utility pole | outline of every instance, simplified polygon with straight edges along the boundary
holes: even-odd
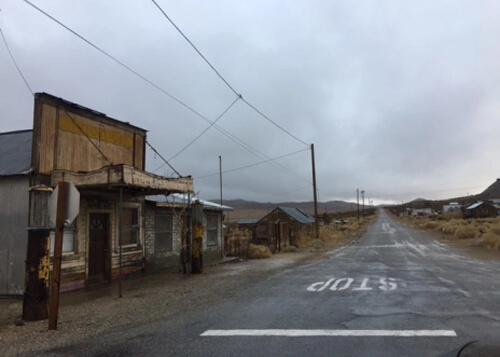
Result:
[[[221,209],[223,204],[223,199],[222,182],[222,165],[221,156],[219,156],[219,167],[220,185],[220,201]]]
[[[68,186],[68,182],[61,181],[58,185],[57,207],[56,212],[56,220],[55,233],[54,250],[53,273],[51,285],[51,290],[49,310],[49,330],[56,330],[57,328],[58,311],[59,305],[60,281],[62,257],[63,233],[65,222],[65,217],[67,208]]]
[[[318,218],[317,197],[316,177],[315,168],[315,161],[314,148],[314,144],[311,144],[310,148],[311,148],[312,171],[313,189],[314,204],[315,224],[315,238],[318,239],[319,237],[319,225]]]
[[[357,191],[357,218],[359,224],[360,213],[359,206],[359,189],[355,190]]]
[[[361,191],[362,199],[362,216],[364,220],[364,195],[365,191],[363,190]]]
[[[225,236],[223,227],[224,215],[223,211],[222,210],[223,203],[222,174],[222,160],[220,154],[219,157],[219,166],[220,186],[220,203],[221,209],[222,225],[221,232],[222,230],[221,239],[221,257],[224,258],[225,250]]]

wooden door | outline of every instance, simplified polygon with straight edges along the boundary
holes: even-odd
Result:
[[[89,282],[92,283],[109,279],[109,224],[108,226],[109,219],[109,215],[105,213],[91,213],[89,219]]]

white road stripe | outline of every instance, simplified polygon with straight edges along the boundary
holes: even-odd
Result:
[[[333,337],[457,337],[455,330],[339,330],[317,329],[310,329],[308,330],[302,329],[235,329],[233,330],[207,330],[199,336],[208,337],[253,336],[270,336],[293,337],[316,337],[320,336]]]

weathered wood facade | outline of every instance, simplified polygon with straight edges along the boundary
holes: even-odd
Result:
[[[192,178],[169,179],[145,172],[146,130],[111,118],[103,114],[45,93],[36,93],[35,98],[32,151],[31,159],[33,171],[31,179],[30,208],[30,227],[48,227],[50,223],[47,214],[47,204],[51,191],[60,181],[73,182],[81,194],[80,212],[74,224],[65,229],[63,240],[62,291],[78,289],[103,280],[108,281],[118,277],[119,265],[119,230],[120,214],[122,210],[122,275],[142,270],[145,266],[145,195],[193,192]],[[122,209],[120,209],[120,193],[122,197]]]

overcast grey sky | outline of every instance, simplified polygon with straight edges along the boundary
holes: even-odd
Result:
[[[376,202],[409,200],[418,197],[435,199],[478,193],[500,176],[495,166],[500,153],[498,142],[500,99],[500,3],[496,1],[421,0],[417,1],[254,1],[157,1],[163,9],[242,96],[277,123],[305,142],[315,144],[319,195],[321,201],[334,199],[353,200],[358,187]],[[18,0],[0,0],[0,26],[20,67],[33,90],[53,94],[149,130],[148,140],[169,159],[207,127],[207,123],[150,85],[139,79],[22,1]],[[151,1],[77,1],[31,0],[38,6],[211,120],[215,120],[235,99],[234,95],[163,16]],[[203,177],[218,172],[218,155],[222,156],[224,171],[306,149],[305,145],[287,135],[257,114],[240,100],[216,124],[253,148],[250,153],[213,127],[170,163],[179,171],[195,178],[195,188],[203,198],[219,197],[219,176]],[[265,164],[224,174],[224,197],[260,201],[312,200],[310,151],[306,150],[277,161],[281,167]],[[0,42],[0,132],[32,127],[33,99],[13,64],[4,45]],[[148,171],[155,171],[163,162],[148,149]],[[164,167],[156,173],[171,175],[171,171]]]

